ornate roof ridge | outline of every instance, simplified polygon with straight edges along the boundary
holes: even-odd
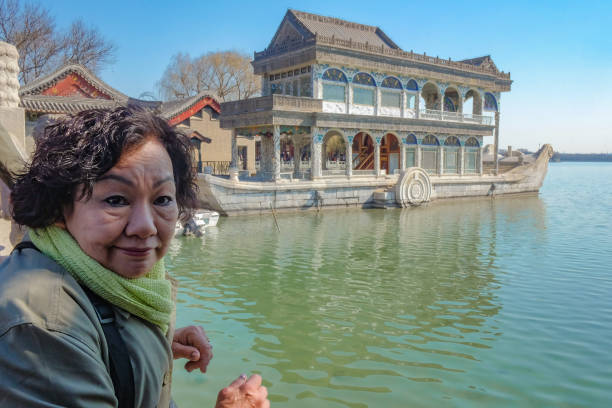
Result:
[[[86,82],[99,91],[108,95],[114,100],[123,103],[127,103],[128,99],[133,99],[124,94],[107,84],[82,65],[76,64],[68,64],[45,76],[38,78],[26,85],[20,88],[19,93],[21,97],[38,93],[50,87],[71,73],[78,73]]]
[[[307,19],[318,21],[325,23],[330,23],[351,28],[355,28],[375,33],[380,29],[379,27],[353,22],[346,20],[334,17],[321,15],[292,9],[289,9],[290,12],[294,14],[297,18],[301,17]]]

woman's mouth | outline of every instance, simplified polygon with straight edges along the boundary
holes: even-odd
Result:
[[[146,247],[144,248],[136,247],[116,247],[120,250],[125,254],[129,256],[136,257],[144,257],[148,256],[153,249],[154,248],[150,248]]]

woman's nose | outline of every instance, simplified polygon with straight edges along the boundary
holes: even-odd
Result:
[[[131,236],[135,235],[141,238],[146,238],[157,234],[157,231],[153,209],[151,206],[146,203],[141,203],[141,204],[133,206],[126,228],[126,235]]]

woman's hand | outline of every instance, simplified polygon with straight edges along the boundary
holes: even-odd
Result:
[[[266,387],[261,386],[262,378],[258,375],[254,375],[247,379],[247,376],[243,374],[235,380],[227,387],[223,389],[219,392],[215,408],[270,408],[270,403],[267,397],[268,393]]]
[[[172,349],[174,359],[183,358],[190,360],[185,365],[185,369],[189,372],[199,368],[202,373],[206,372],[207,367],[213,356],[212,347],[206,334],[201,326],[188,326],[176,330],[173,338]]]

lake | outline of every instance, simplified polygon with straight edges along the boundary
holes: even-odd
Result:
[[[503,406],[608,407],[612,398],[612,163],[552,163],[539,196],[465,200],[434,203],[419,208],[388,210],[330,210],[278,215],[279,233],[271,214],[224,218],[201,239],[184,237],[174,241],[167,260],[168,268],[180,283],[177,326],[198,323],[206,329],[214,348],[214,356],[207,374],[186,373],[177,360],[173,380],[173,394],[179,408],[213,407],[217,392],[242,373],[261,373],[273,407],[480,407]]]

